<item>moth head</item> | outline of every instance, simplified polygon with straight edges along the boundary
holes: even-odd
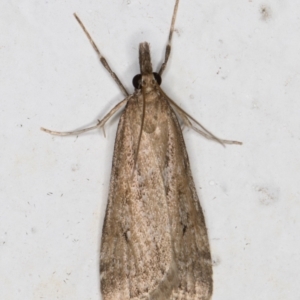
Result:
[[[160,85],[162,81],[162,80],[159,74],[155,72],[153,72],[152,75],[149,76],[149,75],[144,76],[140,74],[135,75],[132,81],[133,85],[135,88],[136,89],[140,89],[144,86],[154,85],[156,84]]]
[[[161,78],[159,74],[155,72],[152,71],[152,66],[151,62],[150,49],[149,44],[147,42],[141,43],[140,42],[139,49],[139,54],[140,72],[142,72],[134,77],[132,82],[135,89],[140,89],[143,87],[148,87],[155,86],[156,84],[160,85],[161,83]]]

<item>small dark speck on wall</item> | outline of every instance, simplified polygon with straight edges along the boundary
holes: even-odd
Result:
[[[270,19],[272,14],[271,8],[269,6],[265,5],[261,5],[260,8],[260,10],[261,20],[266,21]]]

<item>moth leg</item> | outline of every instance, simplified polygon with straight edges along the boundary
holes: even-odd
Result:
[[[121,82],[118,77],[112,70],[106,60],[102,55],[100,51],[93,40],[91,36],[81,21],[78,16],[74,13],[74,16],[87,36],[89,40],[97,54],[102,64],[109,73],[114,80],[117,84],[121,90],[122,92],[126,97],[130,95],[129,94]]]
[[[100,128],[102,127],[104,131],[104,126],[111,116],[115,114],[117,110],[118,110],[128,101],[130,97],[127,97],[112,108],[105,116],[102,120],[98,120],[98,122],[96,125],[79,130],[74,131],[66,132],[53,131],[42,127],[40,129],[43,131],[53,135],[63,136],[74,135],[78,135],[85,132],[98,128]],[[105,131],[104,134],[105,136]]]
[[[191,128],[206,138],[212,140],[216,140],[214,141],[218,142],[223,145],[226,144],[234,144],[241,145],[242,143],[242,142],[230,140],[227,140],[221,139],[210,133],[207,133],[202,130],[201,130],[195,126],[188,120],[189,126]],[[200,126],[204,128],[202,125]]]
[[[176,110],[182,119],[185,125],[191,128],[206,138],[212,140],[214,140],[224,146],[224,144],[233,144],[242,145],[242,142],[230,140],[227,140],[221,139],[217,137],[209,131],[202,125],[197,121],[189,115],[183,110],[177,106],[176,109]],[[197,124],[201,129],[198,128],[192,124],[191,120]]]
[[[169,34],[168,41],[165,52],[165,56],[164,61],[161,66],[159,71],[159,75],[161,76],[165,69],[168,61],[171,50],[171,46],[172,38],[174,30],[174,28],[176,17],[177,12],[179,3],[179,0],[176,0],[172,17],[172,20],[170,29]]]
[[[237,141],[220,139],[217,137],[207,129],[200,123],[190,115],[186,112],[177,104],[171,99],[160,89],[160,91],[175,109],[176,111],[180,116],[184,124],[185,125],[191,128],[208,139],[214,140],[218,142],[224,146],[224,144],[233,144],[242,145],[242,142]],[[200,127],[200,129],[193,125],[192,122],[193,122]]]

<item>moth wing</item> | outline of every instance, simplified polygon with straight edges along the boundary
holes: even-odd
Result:
[[[101,275],[101,287],[104,300],[132,299],[175,300],[209,300],[212,292],[212,267],[207,232],[203,215],[197,195],[181,130],[176,115],[167,101],[159,101],[154,105],[157,115],[152,119],[150,113],[146,115],[143,134],[141,140],[135,176],[132,175],[140,127],[141,112],[134,97],[128,104],[120,120],[116,140],[108,205],[104,224],[101,251],[100,271]]]
[[[168,174],[165,178],[165,184],[167,191],[167,196],[169,209],[169,213],[171,220],[172,232],[176,262],[178,271],[178,287],[172,292],[171,300],[207,300],[211,298],[213,285],[212,278],[212,267],[208,236],[203,213],[199,201],[190,168],[189,160],[179,122],[175,113],[169,104],[169,109],[168,128],[169,138],[166,170]]]
[[[169,216],[165,190],[159,162],[154,151],[151,138],[146,134],[142,135],[135,176],[131,176],[134,166],[136,143],[138,139],[140,116],[137,101],[133,98],[128,103],[120,119],[116,138],[110,187],[108,203],[103,228],[100,263],[101,283],[101,288],[104,300],[151,299],[164,300],[169,298],[176,279],[176,266],[174,262],[174,257]]]

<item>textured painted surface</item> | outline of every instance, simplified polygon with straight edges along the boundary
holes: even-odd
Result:
[[[80,124],[86,125],[102,118],[107,111],[123,98],[112,79],[101,66],[73,16],[74,11],[81,17],[109,62],[127,88],[132,91],[131,80],[139,71],[138,58],[138,43],[145,41],[150,42],[153,66],[161,64],[174,1],[99,1],[24,1],[0,1],[0,58],[1,62],[0,153],[0,299],[47,299],[99,300],[99,249],[102,226],[106,207],[117,118],[106,126],[106,140],[101,132],[66,138],[50,137],[39,130],[40,126],[64,130],[74,130]],[[163,77],[162,89],[177,103],[218,136],[237,139],[244,143],[242,147],[223,147],[205,140],[190,130],[183,131],[196,187],[206,219],[214,267],[214,300],[293,300],[300,296],[299,275],[300,190],[299,139],[300,118],[299,51],[299,17],[300,3],[296,1],[235,1],[229,0],[205,1],[183,0],[179,10],[170,63]]]

